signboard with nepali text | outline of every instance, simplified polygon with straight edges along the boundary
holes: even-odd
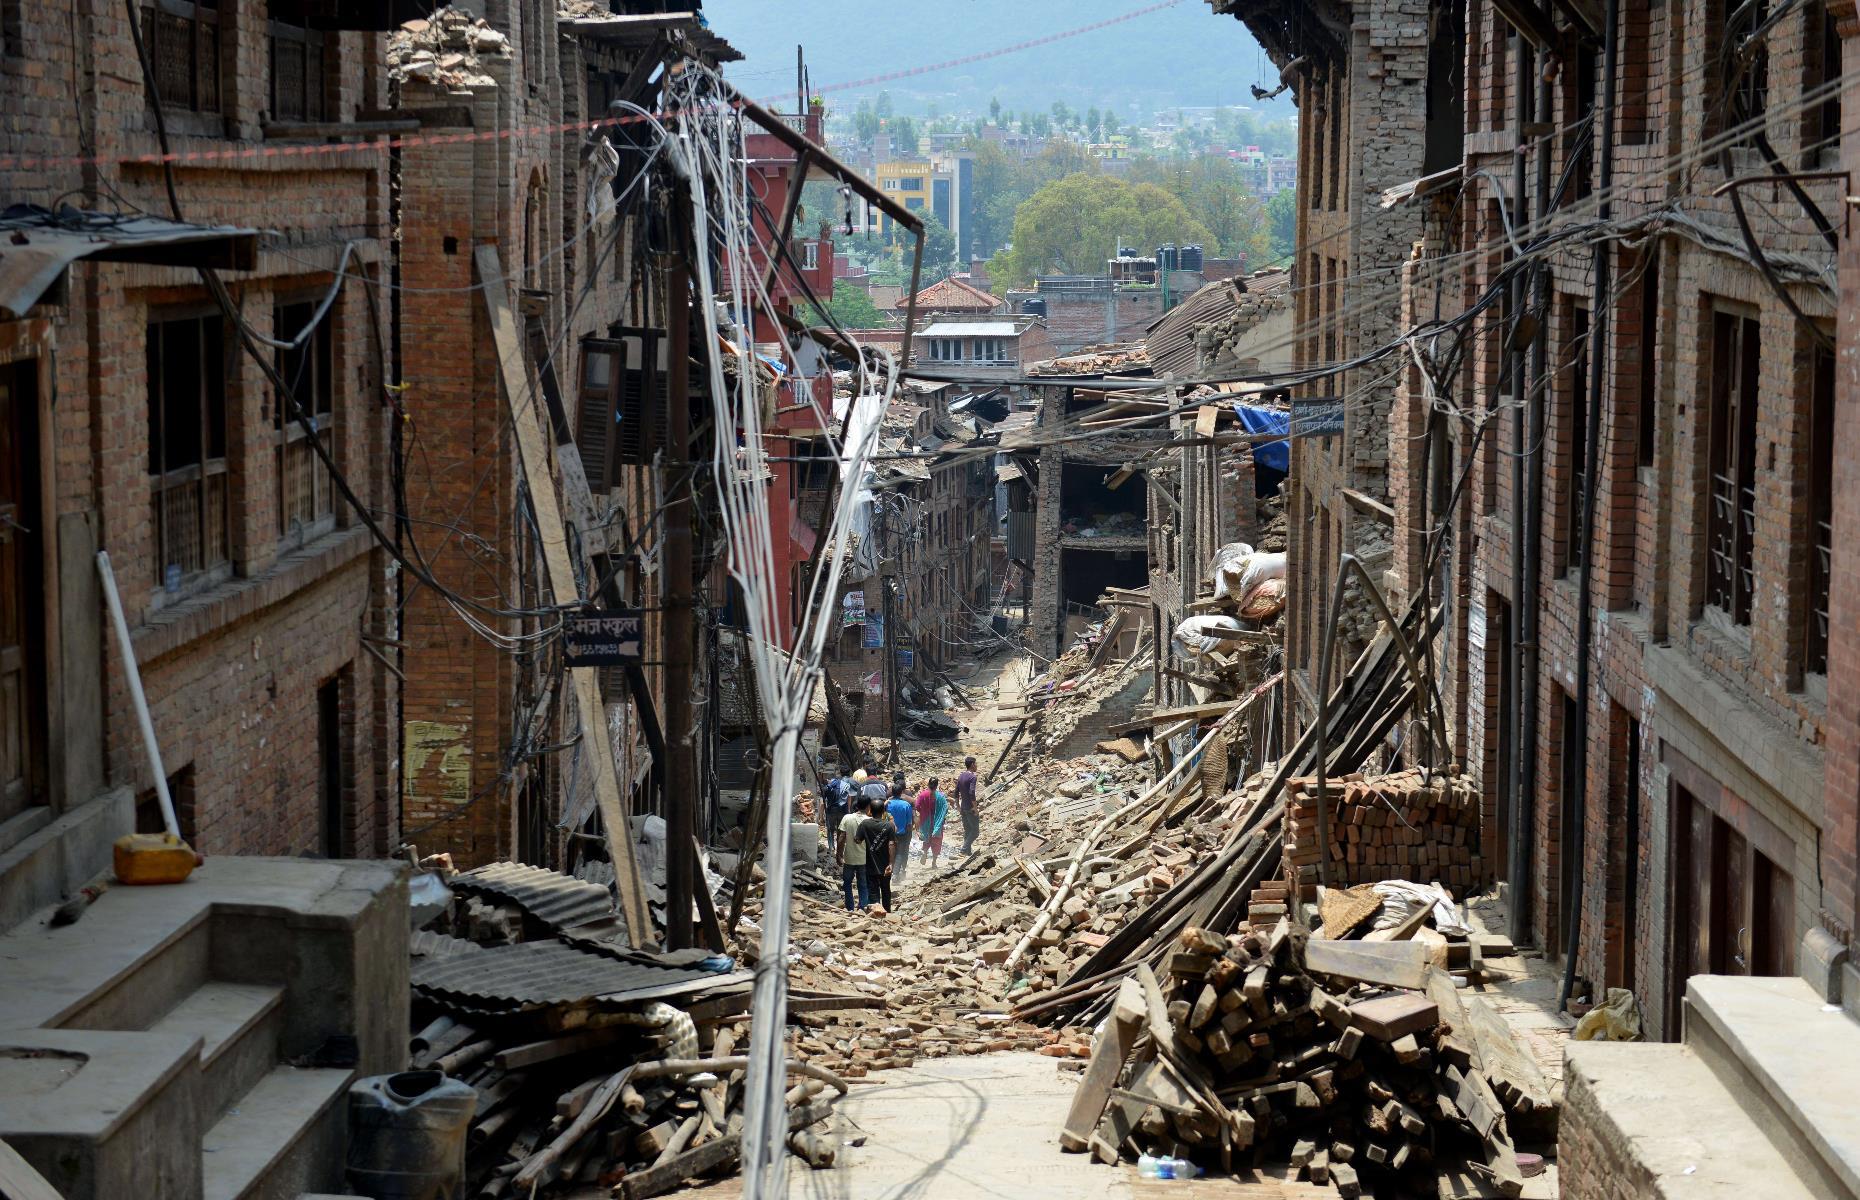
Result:
[[[642,660],[643,613],[636,609],[586,611],[568,615],[564,622],[564,663],[570,667],[612,667],[639,664]]]
[[[1290,418],[1290,436],[1295,439],[1311,437],[1340,435],[1344,429],[1344,402],[1338,397],[1309,398],[1292,400]]]

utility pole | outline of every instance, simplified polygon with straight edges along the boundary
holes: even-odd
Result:
[[[688,467],[690,427],[689,390],[689,261],[683,252],[675,252],[666,259],[664,279],[668,319],[669,361],[665,460],[669,477],[664,492],[665,547],[663,565],[662,660],[665,664],[666,765],[665,780],[666,947],[673,950],[692,948],[695,871],[695,808],[700,795],[695,759],[692,694],[693,621],[692,482]],[[682,187],[673,208],[684,202]]]
[[[879,515],[879,545],[881,596],[881,613],[883,624],[883,678],[885,682],[887,703],[887,719],[890,763],[897,762],[898,722],[897,715],[899,674],[897,670],[895,646],[895,623],[893,597],[894,577],[886,564],[887,553],[891,548],[888,509],[881,508]]]

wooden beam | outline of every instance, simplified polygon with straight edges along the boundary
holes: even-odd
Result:
[[[1142,986],[1134,978],[1126,976],[1122,981],[1108,1021],[1097,1038],[1089,1064],[1076,1089],[1060,1135],[1061,1150],[1081,1152],[1089,1148],[1090,1139],[1104,1112],[1114,1086],[1133,1050],[1139,1033],[1147,1020],[1149,1010]]]
[[[564,608],[581,602],[537,403],[517,326],[509,307],[503,269],[495,244],[480,243],[473,254],[501,371],[501,382],[532,507],[553,603]],[[640,876],[606,721],[597,668],[581,667],[569,671],[607,844],[616,875],[616,885],[630,945],[648,948],[657,942]]]
[[[346,137],[358,137],[413,132],[423,127],[421,121],[415,118],[396,118],[381,120],[359,121],[295,122],[266,122],[261,125],[261,134],[267,140],[298,139],[322,139]]]
[[[1379,985],[1415,989],[1425,988],[1426,979],[1426,947],[1414,941],[1368,943],[1311,937],[1306,944],[1306,967],[1309,972]]]
[[[1391,507],[1356,489],[1347,487],[1340,490],[1345,499],[1353,506],[1373,517],[1380,523],[1391,527],[1395,524],[1396,514]]]

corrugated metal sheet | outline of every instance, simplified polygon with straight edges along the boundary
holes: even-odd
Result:
[[[1149,327],[1145,343],[1152,368],[1158,376],[1187,377],[1195,374],[1199,358],[1194,336],[1202,327],[1220,319],[1233,311],[1244,288],[1229,279],[1204,285]]]
[[[428,930],[417,930],[410,937],[409,953],[416,958],[444,958],[477,951],[482,947],[473,942]]]
[[[552,941],[537,941],[479,949],[472,953],[415,961],[411,971],[412,985],[431,1000],[481,1012],[508,1012],[593,1001],[612,1003],[696,993],[742,981],[749,973],[721,973],[692,967],[623,960]]]
[[[476,894],[492,896],[515,903],[531,916],[556,929],[568,928],[605,918],[615,910],[608,888],[539,867],[507,861],[489,864],[460,874],[448,881],[453,888]]]

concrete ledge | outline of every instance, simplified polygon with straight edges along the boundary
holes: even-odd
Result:
[[[1685,1038],[1783,1152],[1801,1159],[1798,1169],[1824,1195],[1860,1198],[1860,1106],[1854,1102],[1855,1079],[1860,1079],[1860,1027],[1837,1006],[1830,1006],[1803,979],[1696,975],[1688,981]]]
[[[127,789],[119,788],[104,793],[58,817],[0,853],[0,932],[9,929],[28,919],[36,911],[59,902],[110,865],[113,840],[134,829],[133,797]]]
[[[198,1064],[200,1040],[197,1036],[70,1030],[47,1030],[0,1035],[0,1134],[69,1200],[131,1196],[190,1197],[200,1194]]]
[[[1828,1200],[1828,1193],[1810,1189],[1707,1065],[1687,1046],[1662,1044],[1570,1042],[1565,1065],[1565,1096],[1558,1141],[1558,1178],[1563,1200],[1626,1200],[1643,1197],[1695,1200],[1728,1197],[1769,1200]]]

